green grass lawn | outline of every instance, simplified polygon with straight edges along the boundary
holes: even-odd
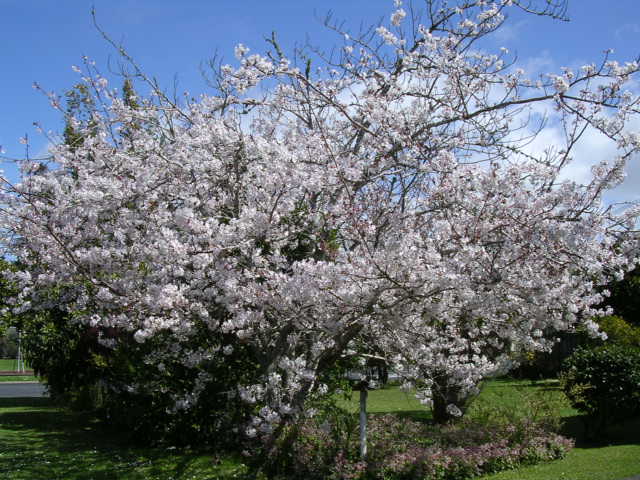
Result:
[[[106,432],[88,416],[66,412],[52,406],[48,399],[22,399],[0,398],[0,478],[4,480],[152,480],[206,480],[239,478],[245,469],[241,462],[231,457],[218,459],[204,453],[163,448],[141,448],[128,445],[121,436]]]
[[[637,442],[633,444],[604,446],[594,446],[587,448],[575,447],[564,459],[556,461],[499,473],[492,475],[481,477],[482,480],[620,480],[640,473],[640,446]]]
[[[128,444],[122,435],[106,431],[89,416],[60,410],[52,405],[48,399],[0,399],[0,478],[4,480],[108,480],[204,480],[246,478],[246,469],[241,458],[230,456],[214,457],[206,452],[161,448],[142,448]],[[577,447],[563,460],[484,477],[483,480],[617,480],[640,473],[640,420],[611,431],[599,444],[585,444],[579,440]],[[563,403],[563,396],[556,383],[543,382],[533,385],[528,382],[498,381],[488,382],[469,415],[483,415],[483,407],[499,405],[508,409],[518,409],[525,398],[533,392],[542,392]],[[402,392],[396,386],[369,392],[368,410],[371,414],[392,413],[425,419],[430,416],[413,396]],[[564,404],[562,412],[568,419],[567,431],[581,438],[581,426],[575,411]],[[349,400],[342,400],[342,406],[357,411],[358,393]]]
[[[640,418],[609,428],[598,442],[587,442],[584,438],[584,428],[580,414],[568,405],[561,410],[565,423],[562,432],[565,436],[576,439],[576,447],[570,451],[564,459],[480,477],[484,480],[621,480],[628,477],[640,474]],[[482,395],[486,399],[495,400],[501,396],[501,390],[508,390],[518,384],[506,381],[496,381],[488,385]],[[562,393],[554,383],[538,383],[535,388],[547,390],[550,395],[557,395],[562,398]]]
[[[0,383],[5,382],[16,382],[33,381],[37,381],[37,377],[28,375],[20,375],[16,376],[12,375],[10,376],[0,376]]]

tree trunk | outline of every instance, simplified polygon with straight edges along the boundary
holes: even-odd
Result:
[[[436,381],[433,386],[433,418],[436,423],[441,424],[452,422],[461,419],[464,415],[475,395],[467,393],[463,393],[459,387],[447,384],[446,379],[440,381]],[[454,405],[459,411],[460,415],[454,415],[452,410],[448,409],[449,405]]]

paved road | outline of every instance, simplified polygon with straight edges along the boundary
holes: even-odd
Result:
[[[37,382],[0,382],[0,398],[36,397],[48,396],[43,385]]]

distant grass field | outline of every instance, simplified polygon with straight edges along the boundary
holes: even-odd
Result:
[[[3,371],[16,370],[18,366],[18,362],[17,359],[0,359],[0,371]],[[24,368],[29,368],[26,364]]]
[[[35,381],[38,379],[34,376],[28,375],[12,376],[4,376],[0,375],[0,382],[30,381]],[[14,371],[18,368],[18,363],[16,359],[0,359],[0,371]],[[30,367],[25,366],[26,370]]]
[[[520,380],[504,379],[497,379],[486,382],[479,397],[475,403],[485,405],[496,405],[506,408],[518,409],[524,397],[533,393],[542,391],[562,404],[562,416],[576,415],[578,412],[570,407],[556,380],[549,380],[533,382]],[[394,386],[389,386],[383,389],[373,390],[368,393],[368,403],[367,412],[373,414],[381,414],[392,413],[419,419],[431,419],[431,412],[420,403],[412,392],[405,392]],[[342,399],[338,402],[340,406],[354,412],[359,410],[359,392],[354,392],[350,400]]]
[[[200,451],[135,446],[128,443],[122,434],[106,431],[88,415],[68,412],[52,405],[49,399],[0,399],[0,479],[5,480],[212,480],[227,480],[245,478],[247,470],[240,457],[226,455],[218,457]],[[576,412],[566,407],[562,413],[568,418],[567,432],[578,437],[578,446],[563,460],[482,477],[483,480],[618,480],[640,473],[640,419],[612,430],[599,444],[585,444],[582,440],[581,426]],[[554,382],[535,383],[499,380],[488,382],[478,400],[477,414],[482,414],[482,406],[501,405],[509,409],[518,409],[526,396],[534,392],[546,392],[553,398],[562,400],[562,393]],[[413,396],[402,392],[396,386],[369,392],[368,411],[373,414],[392,413],[423,419],[431,417]],[[343,400],[341,405],[353,411],[358,410],[357,392],[350,400]]]
[[[424,407],[416,398],[414,394],[410,392],[404,392],[394,385],[386,388],[374,390],[368,392],[367,407],[367,412],[371,414],[386,414],[390,413],[414,418],[424,420],[431,419],[431,412]],[[353,392],[350,399],[346,399],[340,398],[338,402],[339,406],[353,412],[359,411],[359,392]]]

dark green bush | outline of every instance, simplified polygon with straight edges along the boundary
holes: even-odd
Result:
[[[606,425],[617,422],[640,415],[640,348],[612,344],[594,348],[580,348],[564,362],[560,377],[565,393],[575,408],[587,414],[587,434],[592,435],[601,432]]]
[[[247,406],[229,395],[239,377],[256,371],[255,361],[242,345],[238,345],[232,354],[215,361],[200,361],[186,366],[183,357],[198,349],[215,348],[215,339],[203,332],[193,337],[179,339],[167,332],[143,343],[136,342],[131,332],[115,329],[100,329],[77,322],[66,312],[53,309],[24,318],[22,322],[22,339],[27,361],[46,385],[52,398],[62,405],[81,411],[92,411],[111,426],[129,433],[133,439],[149,444],[151,438],[155,444],[164,442],[174,445],[185,445],[222,443],[226,445],[238,437],[231,429],[241,415],[247,416]],[[153,352],[172,348],[175,352],[173,359],[165,358],[163,362],[154,361]],[[114,344],[108,348],[99,342],[100,337]],[[199,395],[191,395],[197,387]]]

